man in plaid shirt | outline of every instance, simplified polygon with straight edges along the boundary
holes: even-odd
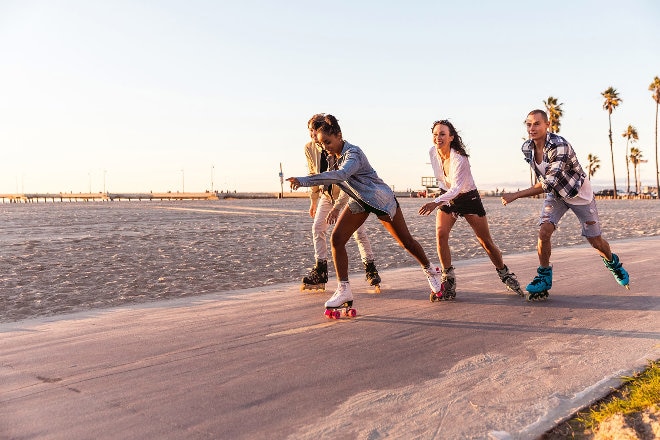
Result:
[[[530,188],[516,192],[503,194],[501,200],[506,205],[521,197],[529,197],[545,193],[546,195],[539,222],[538,251],[540,265],[537,270],[537,275],[526,288],[528,300],[548,298],[548,291],[552,285],[552,267],[550,262],[551,250],[551,237],[563,215],[570,209],[580,220],[582,227],[582,234],[601,256],[605,265],[612,273],[619,284],[629,289],[629,276],[619,260],[618,256],[611,251],[609,243],[602,237],[597,208],[590,182],[582,168],[571,145],[563,137],[547,131],[550,125],[546,112],[542,110],[534,110],[529,113],[525,122],[529,138],[521,147],[526,160],[535,172],[537,183]]]

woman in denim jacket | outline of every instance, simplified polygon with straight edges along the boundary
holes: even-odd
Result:
[[[318,141],[328,153],[337,157],[336,169],[323,172],[312,176],[288,178],[292,189],[296,190],[300,187],[334,184],[338,185],[351,199],[346,208],[337,217],[328,220],[336,223],[331,239],[332,251],[336,273],[339,281],[337,289],[333,295],[325,304],[327,309],[339,308],[352,305],[353,297],[348,278],[348,259],[345,246],[350,237],[366,220],[370,213],[375,213],[385,228],[421,265],[426,275],[433,293],[440,294],[440,276],[431,265],[422,247],[410,234],[401,210],[392,190],[377,174],[360,148],[343,140],[341,129],[336,118],[327,114],[324,118],[314,123]]]

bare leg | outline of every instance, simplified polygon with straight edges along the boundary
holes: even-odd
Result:
[[[413,238],[409,231],[401,210],[398,206],[394,219],[390,219],[389,216],[383,216],[378,218],[386,229],[399,244],[402,247],[408,251],[419,263],[423,267],[428,267],[430,264],[429,260],[420,244]]]
[[[609,261],[613,260],[612,259],[612,254],[609,243],[601,236],[595,237],[587,237],[587,239],[592,246],[597,250],[602,257]]]
[[[537,250],[540,266],[545,267],[550,267],[551,247],[551,238],[552,234],[555,230],[554,224],[550,223],[544,223],[540,226],[538,239]]]
[[[486,216],[481,217],[476,215],[467,215],[465,218],[472,228],[479,242],[486,252],[491,261],[497,269],[504,269],[504,264],[501,251],[494,242],[490,233],[487,218]]]
[[[354,214],[348,209],[344,209],[338,219],[330,238],[335,269],[339,281],[348,281],[348,258],[345,245],[353,234],[365,221],[370,213],[365,212]]]
[[[452,228],[456,221],[456,218],[452,215],[438,209],[436,217],[437,250],[437,252],[443,269],[447,269],[452,265],[451,252],[449,245],[449,236]]]

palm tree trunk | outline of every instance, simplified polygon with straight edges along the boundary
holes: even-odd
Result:
[[[655,140],[655,144],[656,178],[656,198],[660,200],[660,177],[658,163],[658,109],[660,103],[656,102],[656,107]]]
[[[613,176],[614,196],[615,199],[618,198],[618,194],[617,190],[615,172],[614,162],[613,145],[612,133],[611,124],[611,113],[608,113],[609,127],[609,138],[611,154],[611,159]]]
[[[626,144],[626,154],[625,161],[626,159],[627,177],[627,191],[629,194],[630,190],[630,182],[629,163],[629,141],[629,137]]]

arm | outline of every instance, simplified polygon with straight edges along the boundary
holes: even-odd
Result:
[[[449,202],[461,194],[461,192],[469,183],[472,179],[468,158],[457,153],[453,152],[450,158],[449,183],[449,188],[446,192],[435,198],[433,202],[427,203],[420,208],[419,215],[429,215],[437,207],[444,204],[449,206]],[[436,174],[436,178],[438,178],[437,172],[441,172],[437,167],[433,167]]]
[[[305,145],[305,154],[307,162],[308,170],[308,175],[312,175],[317,174],[318,170],[317,169],[316,147],[311,141]],[[311,217],[314,217],[316,209],[320,195],[320,186],[315,186],[311,188],[310,199],[310,207],[309,212]]]
[[[512,193],[504,193],[501,198],[502,204],[506,206],[508,204],[519,198],[528,197],[532,197],[544,193],[545,191],[540,181],[533,186],[524,190],[523,190]]]
[[[342,190],[334,204],[332,210],[328,214],[325,221],[329,224],[335,224],[337,220],[340,213],[346,205],[350,199],[350,196]]]

